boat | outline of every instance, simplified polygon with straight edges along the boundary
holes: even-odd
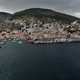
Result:
[[[30,37],[28,36],[26,39],[27,42],[29,43],[33,43],[35,41]]]

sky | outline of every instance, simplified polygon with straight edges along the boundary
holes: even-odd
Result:
[[[14,12],[18,11],[31,8],[46,8],[58,11],[64,13],[72,15],[78,17],[80,17],[80,0],[0,0],[0,10],[1,12],[5,12],[16,13]]]

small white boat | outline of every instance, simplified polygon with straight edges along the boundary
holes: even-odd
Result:
[[[22,44],[23,42],[22,41],[18,41],[18,44]]]

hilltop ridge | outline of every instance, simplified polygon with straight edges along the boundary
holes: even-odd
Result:
[[[26,16],[32,16],[33,18],[33,16],[38,18],[39,20],[40,16],[42,19],[42,17],[47,18],[54,19],[58,21],[62,21],[64,23],[70,23],[76,20],[80,20],[80,19],[70,15],[58,12],[55,11],[50,9],[38,8],[32,8],[24,10],[14,13],[15,18]]]
[[[20,18],[25,17],[23,18],[27,17],[28,19],[28,15],[30,17],[35,17],[39,19],[44,18],[46,20],[47,18],[47,21],[49,17],[49,20],[52,19],[50,20],[55,19],[57,21],[62,21],[64,23],[69,23],[69,24],[74,21],[77,20],[78,20],[79,22],[80,18],[74,17],[74,16],[62,13],[49,9],[41,8],[29,8],[31,9],[27,9],[16,12],[12,14],[5,12],[0,12],[0,20],[12,19],[16,19],[22,17]]]

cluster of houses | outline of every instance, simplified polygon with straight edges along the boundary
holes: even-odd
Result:
[[[0,23],[0,41],[15,40],[19,39],[33,42],[34,40],[35,44],[37,41],[38,43],[41,42],[41,43],[48,42],[57,42],[72,41],[73,39],[76,40],[80,40],[80,24],[76,21],[72,22],[70,25],[66,24],[63,24],[56,21],[48,23],[43,23],[43,22],[39,20],[38,19],[36,23],[33,18],[32,20],[31,18],[30,22],[25,21],[27,20],[22,20],[17,19],[13,20],[8,22],[9,23],[3,24],[5,23]]]

